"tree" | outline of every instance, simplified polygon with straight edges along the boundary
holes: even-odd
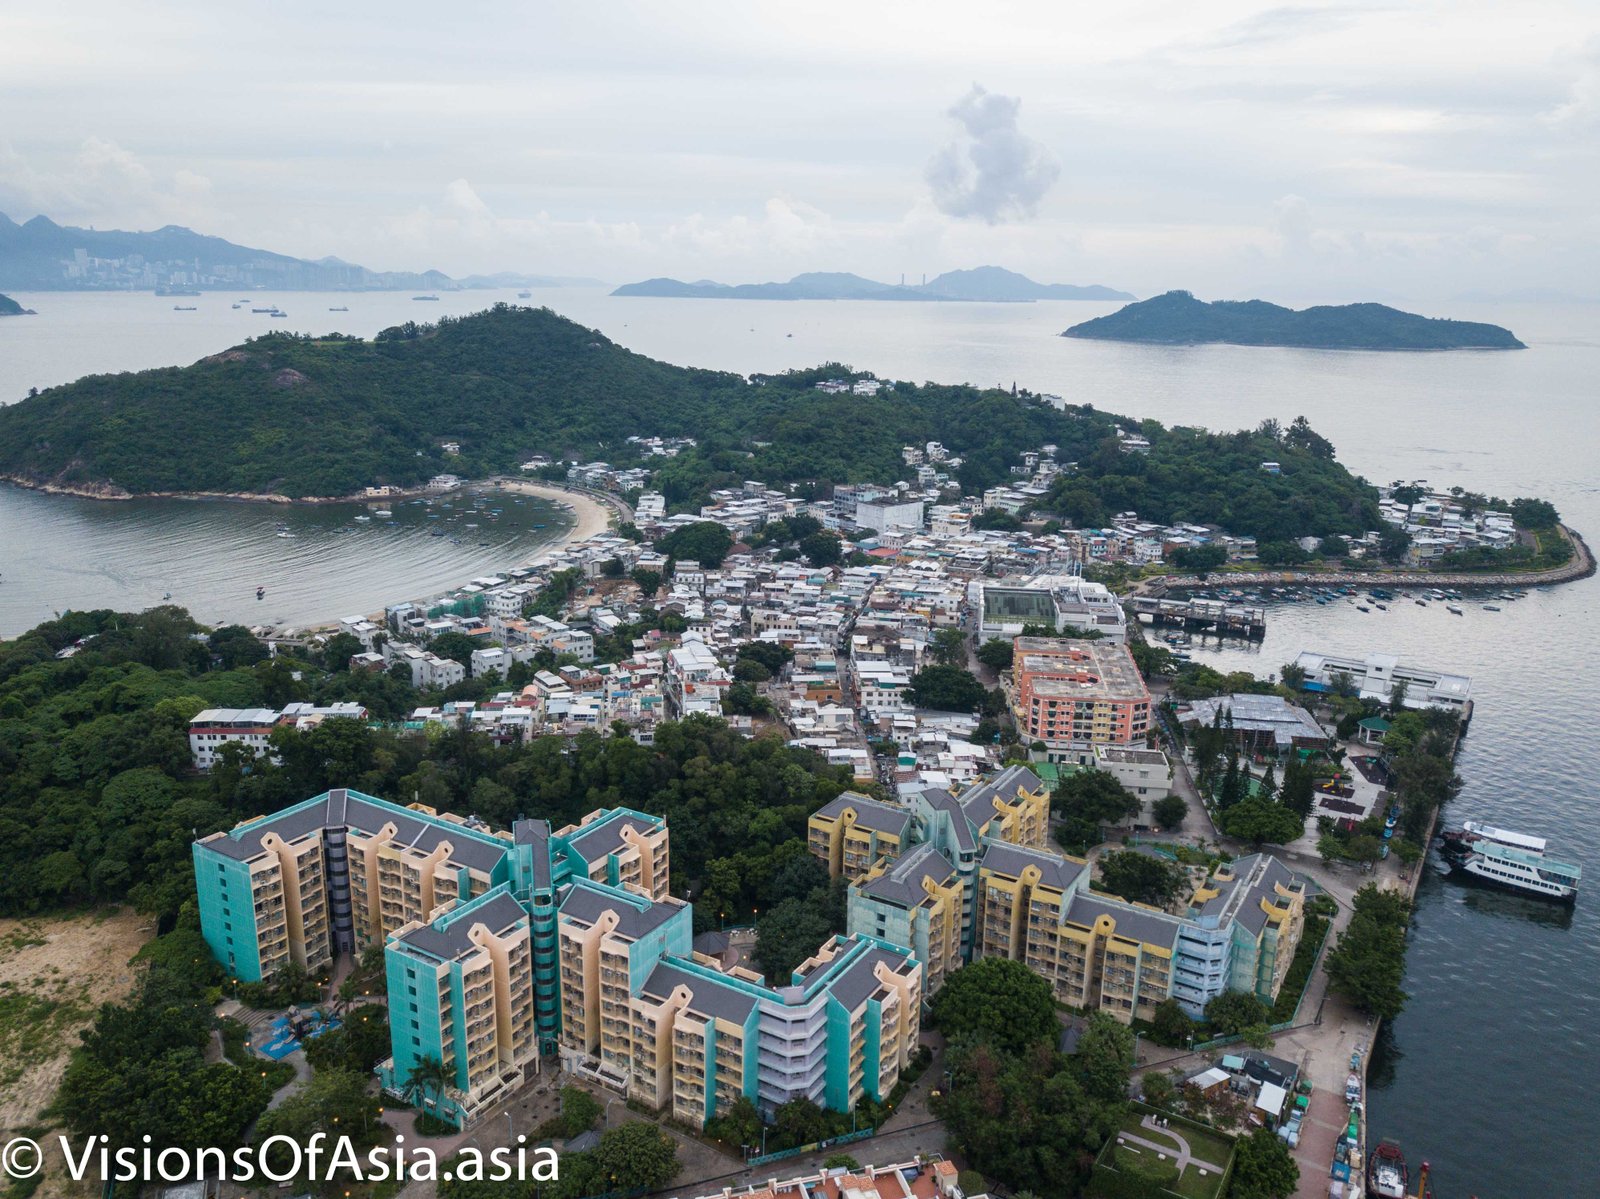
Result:
[[[1252,1025],[1268,1023],[1271,1013],[1265,1004],[1255,995],[1248,992],[1230,990],[1213,997],[1206,1005],[1204,1011],[1206,1021],[1214,1033],[1225,1035],[1238,1034]]]
[[[802,538],[797,547],[811,565],[819,567],[829,566],[837,564],[843,556],[843,543],[838,535],[828,531],[819,531]]]
[[[724,525],[713,521],[701,521],[682,526],[673,531],[656,544],[659,551],[674,559],[691,560],[706,568],[719,568],[733,544],[733,535]]]
[[[642,1121],[632,1121],[602,1134],[599,1144],[591,1153],[600,1178],[605,1179],[612,1191],[654,1190],[666,1186],[680,1171],[676,1139],[655,1124]]]
[[[1297,1191],[1300,1175],[1299,1168],[1291,1156],[1286,1142],[1268,1128],[1258,1128],[1236,1142],[1229,1199],[1287,1199]]]
[[[439,657],[453,660],[469,668],[472,653],[480,647],[480,643],[462,633],[449,631],[434,637],[429,643],[429,650]]]
[[[762,1127],[760,1114],[754,1103],[746,1096],[740,1095],[729,1107],[727,1111],[707,1121],[704,1132],[713,1139],[722,1141],[731,1146],[759,1146]]]
[[[1142,1076],[1141,1085],[1145,1102],[1158,1109],[1168,1109],[1176,1097],[1177,1090],[1170,1075],[1157,1070],[1151,1070]],[[1186,1040],[1173,1043],[1177,1045],[1185,1044]]]
[[[1104,855],[1098,862],[1102,882],[1108,891],[1129,901],[1163,906],[1175,896],[1185,877],[1181,869],[1167,859],[1134,851],[1120,851]]]
[[[980,645],[976,652],[977,659],[984,665],[998,672],[1012,668],[1014,657],[1014,642],[1008,639],[992,638]]]
[[[1349,554],[1349,541],[1343,536],[1334,535],[1320,539],[1316,553],[1319,557],[1330,560],[1347,558]]]
[[[621,579],[625,573],[625,566],[620,557],[613,556],[603,561],[600,568],[602,576],[611,579]]]
[[[322,660],[325,666],[330,672],[337,673],[348,669],[351,657],[362,652],[364,648],[360,640],[350,633],[340,632],[329,638],[322,647]]]
[[[1102,826],[1119,824],[1137,815],[1141,807],[1139,799],[1121,785],[1113,775],[1105,771],[1090,769],[1077,771],[1058,782],[1052,797],[1052,810],[1061,820],[1055,836],[1064,847],[1082,852],[1100,840]]]
[[[820,944],[838,931],[828,913],[809,901],[791,898],[760,914],[757,924],[753,960],[774,985],[787,986],[794,969],[814,953]]]
[[[217,630],[208,637],[207,642],[212,653],[220,658],[223,669],[229,670],[251,666],[268,658],[270,654],[268,647],[260,641],[245,627],[238,625],[229,625]]]
[[[1080,1083],[1091,1098],[1107,1104],[1119,1104],[1126,1100],[1131,1067],[1134,1057],[1134,1036],[1130,1029],[1105,1012],[1096,1012],[1090,1018],[1078,1041],[1073,1060]]]
[[[1158,1042],[1169,1047],[1184,1047],[1193,1033],[1194,1023],[1176,999],[1168,998],[1157,1005],[1152,1017],[1153,1035]]]
[[[424,1057],[416,1062],[407,1074],[404,1085],[405,1093],[415,1102],[419,1096],[425,1106],[435,1106],[442,1097],[446,1089],[455,1084],[455,1074],[438,1057]]]
[[[938,630],[934,635],[929,647],[929,652],[937,663],[948,666],[965,666],[967,659],[967,643],[965,635],[961,629],[952,627]]]
[[[1297,813],[1273,801],[1258,796],[1243,799],[1223,813],[1220,822],[1225,833],[1256,845],[1267,844],[1286,844],[1304,833],[1304,819]]]
[[[646,600],[654,597],[659,590],[662,580],[660,572],[649,568],[637,567],[631,572],[631,578],[638,585]]]
[[[1187,815],[1188,805],[1182,795],[1170,794],[1157,801],[1153,806],[1152,815],[1158,825],[1164,830],[1170,831],[1180,827]]]
[[[1202,545],[1200,546],[1182,546],[1172,551],[1168,559],[1175,568],[1201,574],[1217,569],[1227,562],[1227,553],[1224,547],[1217,545]]]
[[[1411,535],[1402,526],[1386,525],[1379,535],[1379,554],[1386,562],[1397,563],[1403,560],[1411,542]]]
[[[1408,996],[1401,987],[1404,973],[1405,932],[1410,916],[1410,903],[1402,893],[1367,883],[1355,894],[1351,920],[1325,961],[1330,985],[1365,1011],[1384,1019],[1392,1019],[1401,1011]]]
[[[932,1020],[950,1042],[986,1042],[1002,1053],[1021,1053],[1028,1045],[1043,1040],[1053,1043],[1059,1031],[1051,984],[1019,961],[1000,958],[983,958],[952,973],[932,1000]]]
[[[982,685],[970,671],[958,666],[935,665],[925,667],[914,674],[911,680],[910,697],[916,706],[946,711],[975,712],[984,704],[987,693]]]

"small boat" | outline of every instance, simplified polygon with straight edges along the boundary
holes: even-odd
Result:
[[[414,301],[423,302],[437,302],[440,298],[436,295],[429,294],[427,295],[420,295],[412,297]]]
[[[383,518],[392,517],[393,514],[391,510],[387,509],[376,509],[372,514],[378,517]]]
[[[275,319],[282,319],[286,318],[288,314],[282,311],[276,311],[269,314],[270,318]]]
[[[329,307],[328,312],[348,312],[349,308],[346,306],[338,306],[336,307]]]
[[[264,598],[265,591],[265,587],[259,585],[256,589],[256,598],[258,601]]]
[[[236,302],[231,305],[232,309],[237,310],[243,306],[241,302]]]
[[[1497,612],[1502,611],[1499,606],[1492,604],[1484,604],[1482,607],[1484,611]]]
[[[1427,605],[1427,601],[1419,598],[1414,600],[1416,605],[1425,607],[1429,605]]]
[[[1458,605],[1452,604],[1447,604],[1446,609],[1451,613],[1459,616],[1463,614],[1463,610]]]
[[[279,538],[293,538],[297,535],[291,531],[285,530],[280,530],[276,532],[275,536]]]
[[[1379,1199],[1406,1199],[1409,1173],[1405,1159],[1396,1142],[1385,1139],[1373,1150],[1368,1160],[1368,1194]]]
[[[1375,602],[1373,606],[1380,610],[1387,610],[1387,604],[1379,602]]]
[[[188,312],[197,311],[196,306],[191,306],[175,305],[173,310],[176,311]]]
[[[1356,605],[1357,610],[1361,612],[1366,613],[1370,612],[1371,610],[1367,605]]]
[[[255,314],[271,314],[279,310],[275,307],[266,307],[264,308],[252,308],[251,312]]]
[[[531,291],[519,291],[517,294],[517,298],[522,299],[526,299],[531,298]]]
[[[169,592],[164,593],[163,597],[163,601],[170,601],[173,595]]]
[[[361,515],[356,515],[353,519],[358,522],[369,522],[372,518],[368,515],[363,514]]]

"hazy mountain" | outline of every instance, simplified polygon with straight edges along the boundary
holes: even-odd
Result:
[[[1132,295],[1104,287],[1036,283],[1027,277],[998,267],[989,266],[943,274],[923,285],[890,285],[843,272],[814,272],[798,275],[787,282],[731,285],[709,280],[686,282],[669,278],[657,278],[618,287],[612,295],[679,298],[754,299],[787,300],[810,299],[868,299],[873,300],[1022,302],[1043,299],[1094,300],[1132,300]]]
[[[227,290],[271,288],[277,290],[369,290],[398,289],[435,290],[462,287],[527,287],[600,282],[516,274],[473,276],[459,283],[441,272],[375,272],[332,256],[313,261],[243,246],[172,224],[149,232],[86,229],[59,225],[41,215],[19,225],[0,212],[0,286],[23,290],[131,290],[161,288]]]
[[[1165,344],[1225,343],[1257,346],[1381,350],[1496,349],[1526,348],[1510,331],[1491,324],[1429,318],[1377,304],[1321,306],[1298,311],[1261,301],[1205,303],[1185,291],[1172,291],[1072,327],[1061,335],[1066,337]]]

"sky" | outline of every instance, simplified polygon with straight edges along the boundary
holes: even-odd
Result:
[[[661,275],[746,282],[841,269],[888,281],[995,263],[1048,282],[1101,283],[1145,294],[1180,286],[1207,298],[1391,298],[1600,292],[1600,4],[1593,0],[1516,0],[1267,5],[1219,0],[949,4],[933,0],[640,3],[306,3],[236,4],[74,0],[74,4],[0,6],[0,212],[105,228],[152,228],[171,223],[300,257],[333,255],[377,269],[589,275],[614,283]]]

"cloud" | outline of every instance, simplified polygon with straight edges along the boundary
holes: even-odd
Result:
[[[1268,45],[1325,33],[1348,26],[1373,9],[1363,6],[1285,6],[1265,10],[1228,25],[1206,43],[1213,48]]]
[[[36,211],[62,223],[104,224],[136,228],[181,223],[198,227],[216,220],[210,178],[187,169],[178,169],[168,180],[161,177],[132,152],[105,137],[89,136],[55,170],[41,170],[6,143],[0,143],[0,210],[22,220]]]
[[[962,125],[963,134],[931,159],[925,172],[936,206],[945,214],[959,218],[977,217],[992,225],[1034,216],[1041,199],[1059,179],[1060,163],[1043,144],[1024,135],[1017,125],[1021,99],[988,92],[977,84],[946,113]]]
[[[1551,125],[1587,132],[1600,126],[1600,38],[1590,39],[1585,47],[1580,71],[1571,84],[1566,101],[1542,115],[1544,120]]]
[[[1274,204],[1274,228],[1284,254],[1302,254],[1310,248],[1312,239],[1312,226],[1310,205],[1302,196],[1287,193]]]

